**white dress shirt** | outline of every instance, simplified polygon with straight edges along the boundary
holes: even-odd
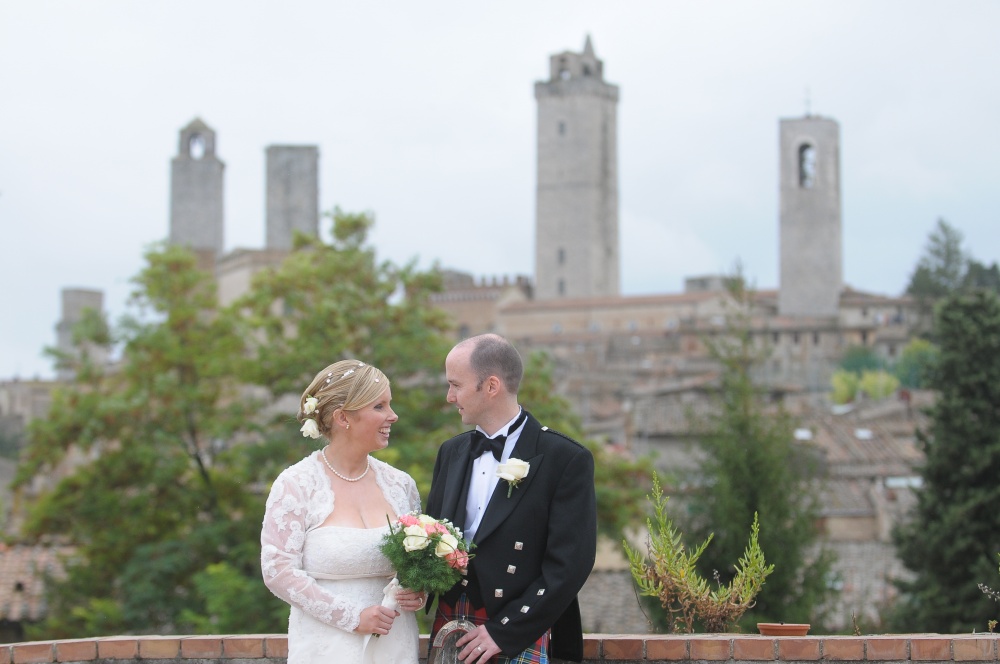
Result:
[[[517,429],[508,434],[500,461],[496,460],[494,456],[488,450],[472,461],[472,474],[466,504],[466,516],[463,530],[465,539],[472,541],[478,529],[490,498],[499,480],[496,471],[501,462],[507,461],[524,427],[524,422]],[[493,437],[502,434],[522,415],[520,409],[518,414],[495,433]],[[478,425],[476,429],[486,434]]]

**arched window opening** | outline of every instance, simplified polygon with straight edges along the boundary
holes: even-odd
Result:
[[[191,136],[189,140],[189,152],[191,157],[196,160],[201,160],[204,156],[206,147],[204,137],[196,133]]]
[[[815,180],[815,173],[816,161],[815,149],[812,145],[804,144],[799,149],[798,153],[799,173],[799,185],[801,188],[810,189],[814,186]]]

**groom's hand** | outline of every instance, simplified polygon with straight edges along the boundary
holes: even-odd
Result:
[[[461,637],[456,643],[457,647],[462,648],[458,655],[459,659],[467,664],[484,664],[491,658],[501,652],[484,625],[480,625],[474,630]]]

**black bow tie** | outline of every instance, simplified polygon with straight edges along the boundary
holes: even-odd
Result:
[[[471,437],[471,449],[472,457],[475,459],[482,455],[485,451],[490,451],[497,461],[501,461],[502,455],[507,437],[505,433],[490,439],[482,432],[477,429],[472,432]],[[525,413],[522,408],[521,414],[515,422],[509,427],[508,432],[515,432],[526,418]]]

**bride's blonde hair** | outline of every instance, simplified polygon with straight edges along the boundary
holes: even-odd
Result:
[[[297,420],[301,423],[306,419],[312,418],[316,420],[319,432],[327,438],[330,431],[329,423],[330,417],[335,410],[341,409],[347,412],[357,411],[376,401],[389,386],[389,380],[378,368],[353,359],[337,361],[318,372],[300,398]],[[306,400],[311,397],[317,399],[315,412],[307,415],[304,411]]]

